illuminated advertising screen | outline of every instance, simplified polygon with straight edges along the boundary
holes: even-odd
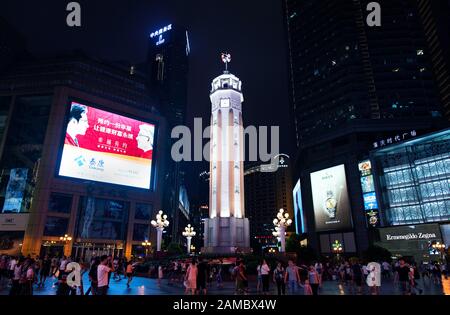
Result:
[[[363,193],[364,209],[366,213],[366,221],[368,226],[376,227],[380,225],[379,208],[375,191],[374,178],[372,172],[372,168],[370,160],[366,160],[359,163],[358,168],[360,172],[360,178],[361,186]]]
[[[297,234],[306,233],[306,226],[303,211],[300,180],[299,178],[293,190],[294,212],[295,224],[296,232]]]
[[[345,229],[352,227],[351,211],[347,187],[346,181],[345,168],[343,164],[316,172],[310,174],[312,190],[314,211],[316,227],[316,231],[321,231]]]
[[[28,172],[28,168],[15,168],[10,170],[10,177],[7,186],[5,196],[5,200],[2,212],[4,213],[13,212],[17,213],[21,212],[27,180]]]
[[[364,194],[365,193],[375,191],[373,177],[372,175],[368,175],[370,176],[365,176],[360,178],[361,182],[361,186]]]
[[[363,194],[364,204],[365,211],[366,210],[371,210],[378,209],[378,206],[375,192],[369,192],[371,193],[367,193]]]
[[[148,189],[150,188],[154,137],[155,133],[155,125],[75,102],[71,102],[67,123],[65,127],[65,138],[59,171],[59,175],[74,178]]]

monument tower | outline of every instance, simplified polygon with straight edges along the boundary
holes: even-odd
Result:
[[[243,165],[244,151],[242,109],[243,95],[241,90],[242,82],[235,76],[228,71],[228,64],[231,60],[230,54],[222,54],[222,60],[225,64],[225,70],[223,74],[215,78],[212,82],[210,96],[212,108],[211,119],[210,146],[209,218],[204,221],[204,247],[201,253],[215,253],[226,254],[250,252],[249,227],[249,220],[245,218],[244,199],[244,169]]]

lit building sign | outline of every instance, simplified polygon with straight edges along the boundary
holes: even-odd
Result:
[[[70,106],[69,118],[65,130],[65,138],[59,170],[59,175],[68,177],[140,188],[149,189],[150,187],[153,156],[153,149],[155,130],[155,125],[116,114],[78,103],[72,102]]]
[[[363,193],[364,209],[366,216],[367,224],[371,226],[375,227],[379,226],[380,222],[379,213],[379,208],[375,191],[374,180],[373,178],[371,162],[368,160],[359,163],[358,168],[360,172],[360,180]]]
[[[155,38],[157,39],[156,44],[158,46],[166,42],[166,40],[163,35],[168,31],[172,30],[172,24],[170,24],[150,34],[150,38]]]
[[[398,142],[412,138],[417,136],[417,134],[416,130],[413,130],[409,132],[405,132],[401,134],[397,134],[397,135],[384,139],[377,141],[373,143],[373,148],[378,148],[393,144]]]
[[[163,34],[164,33],[172,29],[172,24],[170,24],[166,26],[152,33],[151,33],[150,37],[152,38]]]

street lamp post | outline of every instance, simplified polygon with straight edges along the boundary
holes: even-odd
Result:
[[[443,254],[445,250],[446,245],[441,243],[439,241],[437,242],[433,244],[432,243],[432,247],[436,250],[438,250],[440,254],[440,258],[443,263],[444,261],[444,256]]]
[[[335,254],[336,252],[337,258],[338,261],[339,259],[339,254],[343,252],[343,247],[341,243],[337,240],[335,240],[335,241],[332,245],[332,249]]]
[[[64,245],[63,244],[63,249],[64,255],[69,256],[71,251],[70,247],[66,247],[68,246],[66,245],[72,241],[72,237],[67,234],[64,235],[59,238],[60,240]]]
[[[281,245],[280,252],[285,252],[285,242],[286,228],[290,226],[292,224],[292,220],[290,219],[289,218],[289,214],[286,212],[284,212],[284,209],[280,209],[277,215],[277,218],[274,219],[273,222],[275,226],[275,230],[277,230],[273,232],[274,237],[276,233],[278,233],[280,240]]]
[[[191,241],[192,237],[196,235],[196,232],[194,231],[194,227],[192,227],[189,223],[186,228],[185,226],[185,231],[182,232],[182,234],[187,240],[187,253],[190,254],[191,248]]]
[[[154,220],[151,221],[152,226],[156,228],[157,232],[157,251],[160,251],[161,249],[162,235],[164,228],[168,226],[169,225],[169,221],[167,219],[167,215],[163,214],[163,210],[160,210],[156,216],[156,221]]]
[[[145,250],[146,257],[148,257],[148,249],[150,248],[151,244],[152,243],[147,240],[146,239],[143,243],[142,241],[142,246],[144,246]]]

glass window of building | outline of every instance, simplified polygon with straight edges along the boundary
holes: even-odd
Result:
[[[136,203],[135,214],[135,219],[140,220],[150,220],[152,212],[153,212],[153,206],[152,204],[140,203]]]
[[[62,213],[70,213],[71,211],[72,201],[72,197],[71,195],[67,195],[55,193],[50,194],[48,210],[49,212]]]
[[[123,201],[97,198],[91,197],[81,197],[80,200],[79,207],[77,228],[75,233],[78,238],[85,239],[98,239],[121,240],[125,240],[127,228],[128,220],[129,203]]]
[[[450,219],[450,129],[442,131],[396,145],[381,149],[373,153],[373,159],[377,167],[379,187],[382,195],[383,210],[387,225],[417,224],[421,223],[445,221]]]
[[[134,224],[133,233],[133,241],[144,241],[149,239],[149,225],[143,224]]]
[[[0,163],[1,172],[0,191],[0,205],[3,212],[29,212],[34,189],[37,178],[39,164],[42,153],[43,145],[47,128],[52,96],[20,96],[15,99],[10,112],[10,102],[8,98],[0,97],[0,134],[4,139],[4,149]],[[9,124],[7,135],[3,133],[6,129],[6,124]],[[11,112],[11,117],[6,116]]]
[[[69,220],[68,218],[64,218],[58,217],[48,216],[46,222],[44,230],[44,236],[52,236],[59,237],[64,235],[67,233],[67,229]]]

